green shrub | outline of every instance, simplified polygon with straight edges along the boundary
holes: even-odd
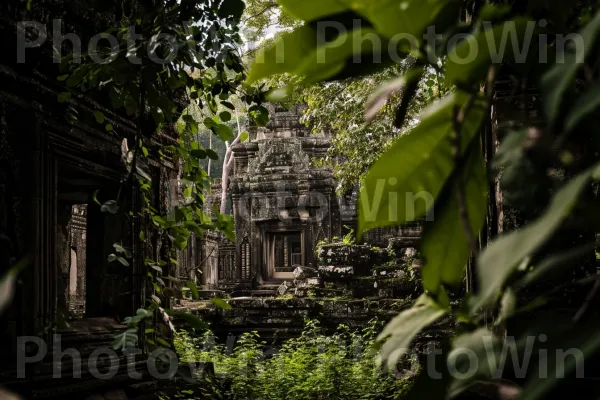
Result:
[[[213,391],[222,394],[222,399],[233,400],[249,399],[258,400],[313,400],[358,399],[362,400],[395,399],[401,398],[410,385],[412,375],[418,371],[406,371],[400,378],[378,367],[374,355],[371,351],[376,333],[376,324],[372,323],[360,332],[354,332],[342,324],[334,335],[325,335],[318,322],[308,320],[301,337],[288,340],[278,351],[264,352],[265,343],[261,342],[256,332],[243,334],[229,354],[224,345],[216,345],[208,334],[201,338],[192,338],[185,332],[180,333],[176,341],[176,349],[183,362],[213,362],[219,387]]]

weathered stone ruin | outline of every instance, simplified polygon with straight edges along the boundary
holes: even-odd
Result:
[[[265,128],[251,127],[248,141],[234,146],[235,167],[228,189],[232,204],[237,240],[234,245],[223,238],[206,236],[201,251],[206,262],[201,267],[204,290],[199,293],[206,298],[215,294],[229,299],[232,310],[220,310],[207,300],[183,299],[177,307],[194,312],[213,322],[215,333],[222,338],[255,330],[266,340],[278,341],[301,333],[305,318],[319,318],[325,326],[334,329],[341,323],[357,327],[374,318],[388,320],[410,304],[419,289],[418,264],[416,251],[422,228],[421,224],[370,231],[362,244],[354,244],[352,230],[356,225],[356,191],[339,198],[331,168],[315,166],[326,154],[331,142],[327,134],[312,134],[300,121],[302,109],[297,106],[289,110],[270,106],[271,120]],[[221,187],[214,187],[213,202],[220,202]],[[216,253],[218,274],[214,272],[215,263],[207,260]]]
[[[133,218],[102,212],[93,195],[104,201],[116,197],[125,171],[122,161],[121,140],[135,133],[136,124],[124,115],[112,112],[103,96],[78,96],[69,103],[81,117],[77,120],[66,120],[67,106],[56,99],[65,87],[57,79],[59,67],[52,62],[52,36],[41,47],[27,51],[28,63],[16,63],[13,57],[4,57],[0,63],[0,273],[28,254],[32,260],[22,273],[11,305],[0,317],[0,383],[30,398],[84,397],[114,392],[132,398],[155,389],[147,374],[137,381],[126,373],[133,366],[143,373],[144,356],[131,360],[120,354],[119,368],[111,379],[97,380],[90,373],[87,362],[96,349],[110,348],[115,334],[125,329],[122,320],[147,304],[145,257],[165,253],[168,243],[140,240],[140,232],[151,232],[147,223],[136,216],[141,207],[140,190],[134,185],[120,194],[133,209]],[[342,239],[356,225],[355,192],[339,198],[331,168],[316,167],[314,161],[325,157],[330,144],[328,134],[313,134],[300,123],[301,108],[286,110],[270,107],[272,120],[266,128],[251,127],[249,141],[233,146],[235,166],[228,188],[238,241],[233,244],[214,232],[191,239],[187,248],[178,254],[179,265],[164,272],[184,282],[196,281],[202,298],[222,297],[228,299],[232,310],[217,309],[211,301],[192,300],[184,290],[177,307],[203,315],[220,337],[256,330],[267,340],[277,341],[300,334],[306,318],[319,318],[332,329],[341,323],[357,327],[376,317],[387,321],[410,304],[417,287],[412,251],[421,235],[419,226],[377,230],[368,234],[364,245],[344,243]],[[113,2],[75,0],[60,2],[39,1],[27,18],[49,24],[57,16],[78,23],[64,30],[79,32],[83,41],[114,21]],[[170,210],[180,196],[177,180],[179,167],[167,159],[150,158],[149,171],[157,189],[152,205],[161,212]],[[0,7],[0,30],[5,38],[1,46],[2,54],[16,54],[15,21],[26,18],[5,2]],[[17,337],[37,337],[47,344],[46,356],[18,370],[17,355],[35,356],[40,348],[34,344],[18,345]],[[114,243],[120,243],[134,254],[128,267],[108,261]],[[110,135],[94,121],[93,110],[101,110],[115,129]],[[55,363],[53,356],[66,348],[78,350],[83,358],[80,365],[66,354]],[[172,131],[159,133],[155,139],[167,144],[175,140]],[[211,200],[218,202],[221,189],[216,181]],[[102,372],[106,372],[112,360],[103,358]],[[62,336],[60,345],[53,341],[54,333]],[[53,377],[55,368],[62,372],[60,378]],[[81,367],[81,379],[72,378]]]
[[[115,198],[125,171],[122,161],[121,140],[136,131],[135,124],[125,116],[111,111],[104,97],[91,95],[74,98],[69,104],[80,115],[78,120],[67,119],[67,106],[56,99],[66,88],[57,79],[59,66],[52,61],[52,34],[37,48],[27,50],[25,63],[16,62],[17,21],[39,21],[52,33],[52,20],[61,18],[74,24],[63,27],[65,31],[78,33],[84,41],[115,21],[115,2],[92,0],[87,1],[35,1],[31,11],[26,13],[20,2],[3,2],[0,6],[0,31],[2,35],[0,71],[0,275],[5,276],[8,268],[27,255],[31,260],[21,273],[11,305],[0,316],[0,385],[8,387],[28,398],[80,398],[113,391],[134,397],[149,379],[133,380],[127,374],[128,365],[143,364],[143,358],[129,363],[123,354],[118,361],[119,368],[111,379],[99,380],[90,375],[87,361],[96,349],[111,348],[115,333],[125,328],[121,321],[145,305],[145,275],[144,255],[161,249],[142,247],[138,236],[144,225],[138,219],[104,212],[92,198],[96,190],[101,201]],[[176,197],[176,189],[169,186],[177,179],[177,168],[167,160],[160,162],[153,160],[150,166],[152,177],[162,187],[154,203],[160,209],[168,209]],[[134,250],[135,255],[129,268],[107,261],[115,242]],[[141,206],[139,189],[132,187],[121,194],[136,211]],[[115,130],[111,135],[93,119],[93,110],[101,110]],[[62,349],[76,349],[82,356],[81,364],[66,353],[57,364],[52,357]],[[16,358],[34,356],[41,349],[46,350],[44,357],[23,367],[18,366]],[[16,341],[20,337],[38,338],[44,342],[44,347]],[[101,371],[105,373],[111,362],[101,354]],[[171,137],[167,133],[159,135],[157,140],[170,141]],[[60,344],[53,341],[53,334],[61,334]],[[81,378],[73,379],[73,372],[81,370]],[[35,30],[28,30],[27,37],[35,37]]]

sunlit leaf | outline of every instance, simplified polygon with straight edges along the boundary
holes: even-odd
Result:
[[[194,282],[190,280],[190,281],[187,282],[187,286],[190,290],[192,297],[192,299],[197,300],[201,299],[200,298],[199,294],[198,289]]]
[[[377,341],[387,340],[381,348],[380,359],[387,362],[390,367],[394,367],[400,358],[408,352],[411,344],[416,335],[428,326],[446,314],[447,310],[442,308],[427,295],[423,294],[410,309],[403,311],[390,322],[379,335]]]
[[[224,300],[220,298],[212,298],[211,301],[218,307],[222,309],[229,310],[233,307],[232,306]]]
[[[422,122],[407,134],[401,136],[396,141],[369,170],[360,194],[358,205],[358,235],[361,236],[366,230],[380,226],[399,225],[423,216],[432,206],[454,168],[454,154],[451,139],[453,135],[452,123],[456,107],[462,107],[468,97],[464,93],[458,92],[450,95],[426,109],[420,118]],[[462,126],[461,141],[463,151],[477,133],[484,116],[485,104],[480,97],[465,116]]]
[[[282,7],[283,11],[297,19],[305,21],[313,21],[318,20],[329,15],[336,14],[345,11],[348,7],[343,1],[337,0],[305,0],[301,1],[293,0],[276,0]]]
[[[441,197],[436,203],[434,220],[426,225],[422,240],[421,249],[424,261],[422,269],[422,280],[424,289],[437,294],[441,285],[457,287],[461,284],[465,274],[465,269],[471,250],[463,226],[459,205],[456,194],[456,180],[449,182],[446,198]],[[487,178],[485,165],[478,145],[477,150],[472,153],[465,167],[465,171],[460,178],[461,183],[464,187],[464,194],[467,217],[471,226],[472,237],[477,237],[484,224],[487,210]],[[438,208],[441,199],[444,203]]]
[[[208,324],[202,320],[197,316],[193,314],[184,312],[169,310],[164,310],[168,315],[175,318],[183,320],[188,326],[198,331],[208,330],[210,328]]]

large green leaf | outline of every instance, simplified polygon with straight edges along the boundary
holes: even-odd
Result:
[[[498,338],[491,332],[485,328],[481,328],[476,331],[464,334],[456,337],[453,342],[453,348],[449,355],[447,361],[457,373],[453,374],[454,378],[450,386],[450,396],[454,397],[462,392],[478,380],[487,380],[493,377],[501,358],[501,344]]]
[[[445,75],[447,84],[454,84],[458,83],[469,84],[479,82],[486,77],[489,66],[493,63],[498,65],[506,58],[515,58],[515,48],[521,49],[526,56],[529,42],[523,38],[529,37],[530,43],[535,23],[525,18],[518,18],[485,30],[477,35],[472,35],[452,49],[448,56]],[[511,30],[515,35],[511,36]]]
[[[246,82],[250,84],[274,74],[293,73],[298,66],[304,61],[307,55],[313,53],[317,46],[317,36],[313,29],[308,25],[304,25],[289,33],[285,33],[272,45],[260,51],[257,55],[252,65]]]
[[[424,289],[437,294],[440,286],[444,284],[456,287],[460,285],[464,276],[465,269],[471,250],[464,230],[455,188],[455,179],[449,185],[447,198],[441,207],[437,208],[434,222],[428,224],[423,235],[421,249],[425,263],[422,269],[422,278]],[[487,187],[486,170],[479,146],[470,156],[460,180],[464,183],[465,206],[473,237],[477,237],[485,221],[487,202]]]
[[[396,38],[398,34],[402,34],[413,37],[418,42],[422,41],[422,36],[426,31],[427,27],[431,25],[436,25],[440,19],[448,14],[453,15],[457,13],[451,14],[458,8],[458,1],[454,0],[406,0],[402,1],[394,0],[380,0],[372,1],[352,2],[352,7],[354,11],[367,18],[375,27],[378,32],[389,38]],[[436,30],[439,32],[443,31],[444,27],[443,25]]]
[[[600,11],[579,33],[583,46],[579,49],[569,49],[564,56],[565,62],[556,64],[542,76],[540,85],[543,92],[544,110],[551,126],[556,121],[566,92],[573,86],[577,73],[582,66],[585,59],[590,53],[595,44],[597,37],[600,32]]]
[[[383,57],[388,42],[382,39],[374,41],[362,39],[371,35],[379,36],[372,28],[360,28],[355,30],[342,32],[339,36],[329,42],[319,43],[317,32],[307,26],[303,26],[290,33],[285,34],[273,45],[258,54],[248,76],[248,85],[274,74],[290,73],[305,78],[305,84],[314,83],[332,78],[344,71],[346,66],[364,66],[374,64],[383,66]],[[362,55],[359,61],[354,62],[354,55]],[[381,62],[372,55],[382,55]],[[357,67],[357,73],[363,72]]]
[[[452,123],[456,107],[463,107],[468,95],[461,92],[456,92],[427,108],[421,116],[422,122],[409,133],[400,137],[380,158],[369,170],[362,188],[358,206],[358,232],[359,238],[367,230],[375,227],[397,225],[413,220],[424,215],[431,206],[454,169],[454,157],[451,139],[453,135]],[[462,125],[461,140],[463,151],[475,135],[484,117],[485,104],[482,98],[478,98],[466,114]]]
[[[315,83],[333,77],[342,71],[348,63],[354,63],[353,56],[361,54],[363,59],[356,61],[362,63],[372,62],[372,56],[370,60],[368,55],[375,54],[381,54],[386,48],[387,41],[381,40],[377,41],[371,40],[363,40],[363,38],[373,35],[378,37],[376,32],[370,28],[362,28],[351,31],[346,31],[340,34],[335,40],[323,44],[310,54],[306,55],[304,62],[300,64],[294,72],[297,75],[306,77],[306,84]]]
[[[318,20],[326,16],[335,14],[346,11],[349,7],[340,0],[276,0],[282,7],[283,11],[297,19],[310,22],[313,21]]]
[[[197,316],[193,314],[180,311],[165,310],[166,314],[172,317],[185,321],[188,326],[198,331],[207,330],[211,327],[207,323],[202,320]]]
[[[500,237],[491,244],[480,256],[477,263],[477,274],[479,282],[479,293],[473,299],[471,313],[475,314],[481,307],[485,307],[494,303],[506,281],[513,273],[525,258],[534,254],[552,235],[568,216],[582,192],[590,181],[592,170],[588,170],[574,178],[555,195],[548,209],[544,215],[520,230],[515,231]]]
[[[414,338],[419,333],[425,328],[446,314],[447,310],[442,308],[426,294],[423,294],[410,309],[403,311],[390,322],[379,335],[377,339],[379,341],[388,340],[382,345],[380,356],[380,361],[386,361],[390,367],[394,367],[400,358],[407,353]]]

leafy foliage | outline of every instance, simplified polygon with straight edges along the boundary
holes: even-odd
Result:
[[[597,279],[586,300],[577,297],[580,309],[565,321],[527,320],[527,316],[563,288],[576,292],[582,283],[570,278],[560,287],[540,293],[533,301],[525,294],[557,269],[571,268],[573,276],[581,277],[578,256],[592,248],[563,241],[564,254],[549,251],[559,236],[598,231],[596,193],[591,191],[600,145],[596,111],[599,105],[597,98],[600,12],[597,1],[579,1],[571,10],[556,2],[472,2],[448,0],[388,0],[378,2],[324,0],[315,5],[310,2],[282,2],[287,13],[306,22],[280,38],[262,52],[250,71],[251,81],[284,72],[292,74],[304,84],[319,83],[318,90],[328,94],[327,101],[341,97],[342,104],[369,99],[366,114],[371,120],[381,105],[396,102],[393,114],[395,129],[414,119],[406,110],[419,93],[415,83],[421,71],[442,73],[449,90],[439,92],[441,99],[420,115],[412,132],[399,136],[389,124],[382,137],[397,137],[370,161],[359,201],[358,237],[370,228],[407,223],[434,211],[438,216],[428,224],[423,241],[423,294],[412,309],[403,311],[382,333],[382,359],[394,364],[418,333],[447,312],[464,324],[461,335],[448,344],[444,359],[449,360],[466,347],[484,364],[503,340],[503,328],[510,323],[526,325],[516,330],[518,351],[523,352],[527,335],[549,334],[556,349],[578,346],[586,357],[598,350],[598,335],[580,328],[579,320],[592,313],[590,304],[596,300],[600,285]],[[480,148],[486,152],[487,173],[505,173],[501,182],[527,195],[513,196],[541,214],[519,230],[501,235],[478,254],[498,226],[489,226],[485,236],[480,234],[484,222],[492,223],[498,215],[488,208],[487,189],[499,190],[495,184],[486,182]],[[523,92],[521,106],[525,112],[493,161],[491,126],[487,120],[497,99],[494,92],[497,76],[510,77],[516,91]],[[406,59],[410,55],[412,64],[382,57],[379,64],[363,58],[379,55],[377,46],[349,46],[357,31],[317,37],[314,29],[321,21],[342,22],[348,16],[360,22],[385,47],[395,35],[412,36],[412,40],[400,40],[393,50]],[[478,380],[493,378],[495,371],[482,367],[475,371],[474,379],[418,379],[410,398],[421,398],[427,393],[456,396]],[[344,99],[334,91],[346,84],[377,79],[386,69],[396,75],[375,94]],[[476,271],[468,276],[475,281],[476,291],[468,294],[454,310],[445,288],[459,286],[471,255],[475,255]],[[523,398],[543,398],[554,386],[572,383],[529,376],[522,391]],[[541,89],[540,120],[530,121],[527,87],[531,81]],[[566,46],[564,54],[547,55],[561,45],[561,34],[579,32],[583,45]],[[427,193],[433,201],[408,204],[405,194]],[[433,26],[442,38],[436,43],[430,43],[421,35]],[[498,309],[495,332],[483,326],[490,316],[488,309]],[[277,46],[287,45],[284,63],[277,63]],[[367,147],[360,143],[353,159],[364,159]],[[490,350],[481,346],[484,337],[492,338]],[[319,54],[322,62],[315,68],[310,59]],[[401,87],[402,98],[386,97]],[[452,42],[455,33],[462,33],[465,40]],[[573,363],[567,363],[564,370],[573,371]],[[348,143],[360,136],[347,135]],[[533,19],[545,21],[537,27]]]
[[[126,2],[127,15],[123,15],[119,25],[103,33],[115,35],[119,40],[119,46],[99,45],[97,49],[86,49],[80,64],[72,53],[62,57],[61,65],[62,75],[57,78],[69,90],[59,95],[58,101],[69,105],[70,119],[89,119],[78,114],[70,104],[76,92],[101,92],[112,103],[111,115],[100,109],[92,111],[93,121],[103,127],[107,134],[122,142],[122,160],[127,173],[121,180],[122,186],[116,198],[99,200],[104,194],[95,192],[94,201],[101,205],[101,211],[127,218],[133,217],[153,225],[155,229],[139,232],[136,243],[114,243],[115,252],[108,256],[108,262],[118,262],[126,269],[136,262],[134,249],[140,250],[145,243],[165,243],[167,251],[144,260],[148,271],[148,304],[135,315],[124,320],[129,329],[116,337],[115,346],[121,348],[135,344],[134,336],[143,329],[149,346],[169,346],[174,330],[172,318],[184,321],[198,331],[206,329],[208,325],[195,316],[162,308],[167,299],[176,295],[170,283],[178,280],[168,275],[172,265],[177,263],[177,252],[186,248],[191,237],[202,237],[206,230],[219,231],[230,240],[235,240],[232,217],[211,212],[205,205],[205,195],[213,181],[205,169],[209,160],[218,160],[219,154],[213,149],[212,138],[225,142],[234,139],[234,122],[228,109],[237,110],[232,102],[248,104],[248,118],[254,118],[258,124],[265,125],[269,115],[261,105],[265,95],[255,88],[241,89],[246,76],[237,47],[240,37],[237,26],[244,9],[243,0],[233,0],[202,2],[155,0],[148,2],[133,0]],[[156,175],[151,169],[152,162],[168,160],[181,167],[182,192],[184,201],[165,210],[156,197]],[[144,203],[142,209],[132,209],[127,197],[132,190],[138,190]],[[135,122],[135,132],[115,123],[115,115],[126,116]],[[160,329],[144,330],[144,323],[159,320]],[[178,131],[172,140],[162,140],[160,136],[173,136],[174,127]],[[129,43],[131,29],[135,30],[134,46]],[[202,137],[210,137],[208,148]],[[107,62],[96,62],[100,56]]]
[[[342,324],[334,335],[327,335],[316,321],[307,321],[301,337],[286,341],[278,351],[264,354],[265,345],[255,332],[243,334],[232,350],[214,343],[214,339],[209,332],[203,337],[192,338],[185,332],[179,332],[175,342],[176,350],[183,362],[213,362],[218,382],[206,382],[214,387],[211,391],[216,399],[245,399],[249,397],[256,399],[286,400],[333,399],[395,399],[407,392],[410,387],[415,370],[406,369],[399,378],[379,368],[373,355],[370,351],[378,326],[374,321],[362,331],[352,331]]]

